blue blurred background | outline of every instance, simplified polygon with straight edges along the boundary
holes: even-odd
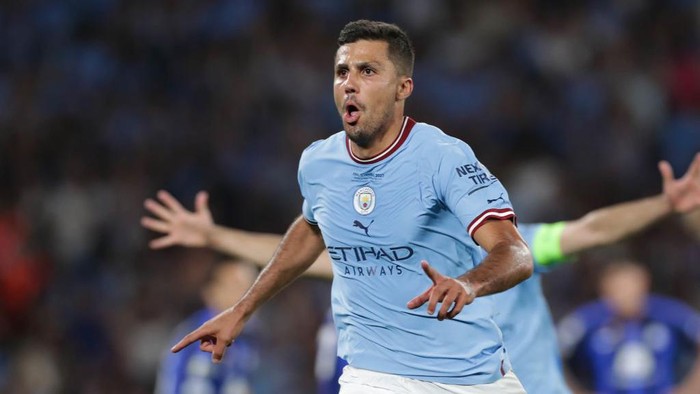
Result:
[[[488,1],[164,0],[156,1],[78,0],[25,0],[0,3],[0,391],[11,393],[151,393],[158,361],[176,323],[201,305],[198,291],[210,264],[221,257],[202,250],[149,251],[147,243],[153,236],[139,226],[143,200],[163,187],[191,207],[195,192],[208,189],[216,222],[258,231],[282,232],[301,209],[295,169],[305,146],[342,128],[332,100],[332,64],[338,32],[347,21],[364,18],[395,22],[408,31],[417,49],[415,89],[406,112],[416,120],[432,123],[470,143],[480,158],[509,190],[520,221],[569,220],[604,205],[654,194],[662,190],[656,162],[666,158],[680,174],[700,149],[700,2],[690,0]],[[262,365],[261,393],[312,393],[315,332],[328,304],[329,284],[303,278],[261,310]],[[700,307],[700,250],[673,218],[623,244],[624,252],[652,268],[655,290]],[[544,279],[555,319],[595,294],[595,272],[606,255],[591,253]]]

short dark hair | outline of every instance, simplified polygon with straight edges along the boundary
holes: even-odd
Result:
[[[406,32],[396,25],[378,21],[362,20],[358,20],[349,23],[342,29],[337,40],[338,46],[340,46],[362,40],[367,40],[384,41],[388,43],[388,55],[390,59],[395,65],[400,74],[412,77],[415,55],[414,48]]]

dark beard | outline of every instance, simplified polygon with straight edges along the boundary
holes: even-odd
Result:
[[[377,137],[376,133],[365,133],[361,132],[357,133],[353,133],[351,134],[346,132],[346,134],[351,141],[361,148],[365,149],[369,147],[376,138]]]
[[[388,124],[389,116],[388,112],[385,117],[378,122],[375,121],[370,124],[366,124],[364,128],[360,129],[359,128],[353,133],[345,132],[349,139],[359,147],[363,149],[369,148],[374,141],[379,139],[388,131],[386,127],[382,131],[382,125]],[[372,131],[367,131],[369,129]]]

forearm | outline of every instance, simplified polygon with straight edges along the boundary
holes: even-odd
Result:
[[[591,248],[614,243],[634,234],[672,213],[671,205],[664,195],[655,196],[630,202],[622,203],[592,211],[578,220],[567,222],[561,237],[561,250],[564,255],[571,255]]]
[[[496,244],[489,252],[486,258],[476,267],[458,278],[459,279],[469,284],[476,296],[483,296],[501,292],[513,287],[531,276],[533,269],[533,263],[531,254],[525,243],[521,240],[505,240]]]
[[[284,236],[278,234],[262,233],[253,232],[230,228],[222,226],[214,225],[208,233],[208,247],[222,253],[251,262],[261,268],[265,267],[271,259]],[[331,263],[327,253],[323,252],[318,257],[314,263],[304,272],[305,276],[315,277],[323,279],[332,279],[332,272]]]
[[[282,240],[269,263],[265,267],[255,282],[238,303],[237,306],[246,317],[253,313],[256,309],[280,291],[303,273],[318,257],[325,247],[319,231],[317,227],[311,225],[300,217],[292,225]]]
[[[207,234],[207,246],[212,249],[230,256],[249,261],[260,267],[264,267],[270,260],[284,236],[278,234],[256,233],[217,225],[213,225]]]

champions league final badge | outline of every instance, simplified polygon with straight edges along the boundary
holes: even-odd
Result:
[[[374,210],[376,201],[374,189],[366,186],[362,187],[356,191],[354,196],[353,203],[355,209],[359,214],[364,215],[368,215]]]

